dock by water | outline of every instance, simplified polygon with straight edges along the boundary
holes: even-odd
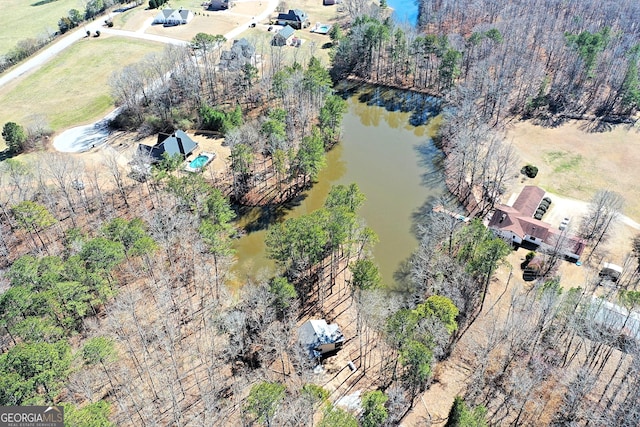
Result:
[[[433,212],[442,213],[449,215],[454,218],[462,222],[468,222],[472,219],[471,218],[458,213],[447,209],[442,205],[437,205],[432,208]]]

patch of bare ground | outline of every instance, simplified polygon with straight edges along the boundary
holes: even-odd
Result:
[[[149,26],[145,31],[146,34],[150,34],[164,36],[186,41],[192,40],[195,35],[201,32],[216,35],[224,35],[243,22],[251,19],[252,15],[250,14],[256,11],[248,10],[239,16],[221,15],[216,15],[211,12],[207,12],[203,15],[196,15],[188,24],[176,26],[168,27],[158,24]]]

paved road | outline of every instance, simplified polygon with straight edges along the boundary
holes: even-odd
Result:
[[[56,150],[63,152],[82,152],[104,144],[109,136],[108,121],[117,114],[119,109],[115,109],[104,118],[88,125],[80,126],[65,130],[54,138],[53,145]],[[59,41],[42,53],[25,62],[22,66],[15,69],[10,75],[4,76],[5,80],[0,79],[0,86],[42,65],[61,51],[86,35],[86,28],[80,32],[76,31],[68,40],[64,39]],[[185,45],[189,42],[172,38],[144,33],[151,24],[151,20],[147,20],[137,31],[127,31],[110,28],[104,28],[98,23],[93,27],[88,27],[93,33],[97,29],[106,34],[143,39],[162,43],[178,45]],[[256,23],[268,18],[278,5],[279,0],[269,0],[265,11],[260,14],[245,21],[223,36],[228,40],[234,39],[248,29],[252,23]]]
[[[21,64],[14,68],[0,75],[0,88],[19,77],[24,75],[37,69],[68,47],[77,41],[86,37],[86,31],[89,30],[92,34],[99,29],[102,33],[142,39],[169,44],[184,45],[188,43],[182,40],[157,35],[145,34],[144,32],[151,23],[147,20],[141,30],[135,31],[127,31],[104,27],[102,18],[94,21],[84,24],[60,38],[39,53],[31,57]],[[248,29],[251,23],[256,22],[256,23],[268,18],[275,10],[280,0],[269,0],[266,4],[266,8],[264,12],[240,24],[228,33],[224,35],[227,40],[234,39]]]
[[[101,22],[94,21],[82,26],[73,31],[66,34],[51,44],[38,54],[34,55],[16,67],[0,75],[0,88],[11,81],[25,74],[38,68],[62,51],[77,41],[86,37],[87,29],[93,33],[98,29],[102,31],[102,27]]]

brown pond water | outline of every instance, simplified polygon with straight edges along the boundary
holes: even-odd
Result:
[[[386,285],[394,288],[393,275],[403,260],[407,259],[418,245],[412,230],[415,219],[425,212],[429,212],[436,200],[447,194],[437,164],[442,155],[430,139],[437,127],[438,118],[432,118],[438,113],[437,100],[409,93],[372,88],[367,88],[346,98],[349,109],[343,120],[343,140],[327,154],[327,165],[320,174],[317,183],[294,203],[275,212],[258,208],[250,209],[240,217],[238,225],[246,228],[248,233],[233,243],[238,261],[234,268],[237,283],[243,283],[246,279],[272,275],[274,264],[265,257],[265,226],[272,222],[309,213],[323,206],[332,185],[356,183],[367,198],[359,213],[380,238],[374,249],[374,256]],[[414,127],[411,123],[427,122]]]

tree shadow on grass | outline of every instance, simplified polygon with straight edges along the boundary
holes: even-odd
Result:
[[[585,120],[579,125],[579,129],[585,132],[590,133],[603,133],[612,131],[614,126],[612,123],[597,119],[595,120]]]
[[[4,161],[11,158],[15,156],[15,153],[13,153],[8,149],[4,149],[6,150],[0,151],[0,162]]]
[[[39,6],[40,6],[51,3],[58,1],[56,0],[42,0],[35,2],[30,5],[36,7]]]

